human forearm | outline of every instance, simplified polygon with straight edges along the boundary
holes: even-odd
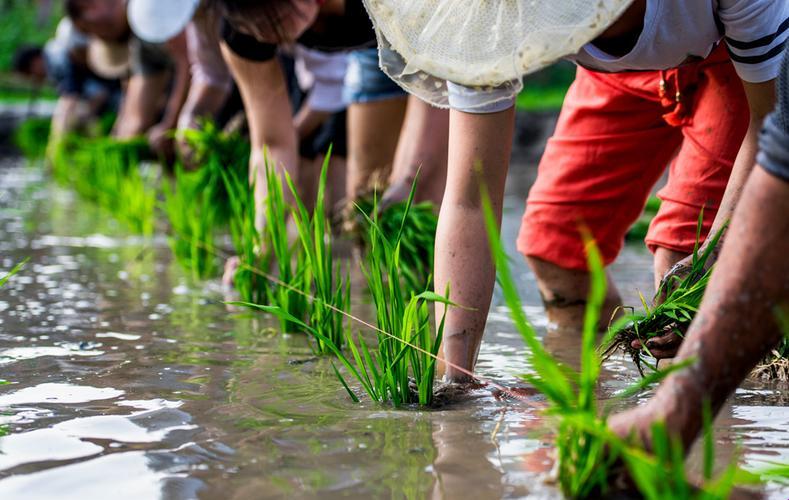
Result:
[[[773,81],[759,84],[743,83],[748,100],[750,111],[749,126],[734,165],[723,197],[709,234],[715,234],[730,221],[742,194],[743,190],[756,162],[756,157],[758,150],[758,138],[764,119],[772,110],[775,104],[775,85]]]
[[[657,391],[655,408],[662,408],[672,428],[682,429],[682,437],[689,444],[699,431],[702,400],[708,398],[716,410],[755,365],[782,336],[776,318],[776,308],[789,306],[789,262],[785,255],[789,240],[789,183],[774,177],[757,167],[746,184],[718,262],[718,270],[713,275],[700,310],[678,354],[677,362],[695,357],[695,365],[669,378]]]
[[[193,81],[187,98],[181,111],[178,121],[178,131],[197,128],[201,119],[211,118],[215,116],[220,112],[228,97],[230,91],[225,88],[199,82]]]

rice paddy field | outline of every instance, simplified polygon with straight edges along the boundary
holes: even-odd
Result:
[[[384,331],[433,352],[441,333],[430,326],[429,304],[447,297],[422,294],[415,283],[429,279],[424,271],[398,273],[413,256],[412,242],[389,237],[398,225],[373,217],[366,241],[372,256],[360,257],[347,240],[328,238],[321,206],[297,208],[297,241],[263,258],[254,250],[283,239],[285,228],[270,224],[268,234],[256,234],[248,199],[230,170],[207,170],[199,180],[176,174],[177,189],[155,194],[146,189],[163,175],[149,163],[128,175],[110,175],[117,147],[101,147],[102,179],[87,177],[84,162],[64,151],[54,170],[9,154],[0,157],[0,276],[24,263],[0,290],[0,499],[121,499],[396,498],[529,498],[599,497],[593,481],[603,447],[594,413],[597,406],[618,410],[650,397],[651,388],[625,392],[641,378],[631,358],[617,352],[595,373],[594,338],[576,331],[546,333],[547,326],[534,279],[514,248],[524,200],[537,169],[516,157],[510,172],[499,256],[502,266],[508,254],[511,277],[496,290],[477,373],[497,386],[524,388],[522,399],[497,397],[493,386],[481,387],[464,396],[449,398],[432,385],[431,357],[403,351]],[[789,384],[755,377],[745,382],[711,425],[706,444],[700,442],[680,468],[700,477],[725,471],[732,462],[751,472],[789,461]],[[627,304],[640,305],[639,291],[650,296],[652,261],[642,244],[633,241],[611,269]],[[556,360],[584,373],[577,393],[541,387]],[[222,262],[214,252],[229,256],[234,248],[241,257],[243,286],[233,294],[217,278]],[[211,186],[228,205],[216,213],[192,199],[179,199],[188,185]],[[789,482],[775,475],[753,488],[774,499],[789,499]],[[534,335],[554,361],[543,359],[524,343],[531,331],[508,304],[525,313]],[[654,471],[670,470],[624,454],[626,461],[640,464],[655,483],[677,485]],[[270,184],[269,192],[281,190],[267,205],[273,220],[291,186]],[[96,182],[106,191],[125,193],[126,203],[96,193]],[[351,311],[359,320],[333,320],[333,308]],[[195,220],[180,220],[190,207],[211,212]],[[561,424],[545,417],[545,408],[563,408]],[[273,268],[288,287],[252,270]],[[214,232],[213,220],[230,219],[227,228]],[[686,498],[660,490],[648,498]],[[167,215],[169,224],[151,218],[154,212]],[[395,288],[387,285],[400,274],[404,279]]]

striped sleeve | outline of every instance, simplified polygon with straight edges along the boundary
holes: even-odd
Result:
[[[758,83],[774,79],[779,75],[784,45],[789,37],[789,0],[719,0],[718,15],[724,30],[725,40],[737,72],[744,81]]]

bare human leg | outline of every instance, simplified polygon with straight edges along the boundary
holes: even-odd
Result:
[[[435,261],[435,290],[441,294],[451,284],[451,300],[464,308],[451,307],[447,312],[442,357],[452,364],[445,367],[446,380],[454,382],[467,382],[472,378],[465,372],[473,370],[483,335],[492,296],[495,279],[495,267],[491,258],[489,244],[485,236],[485,224],[481,204],[480,188],[483,184],[488,190],[495,211],[500,222],[506,176],[509,164],[514,126],[514,107],[501,112],[488,114],[471,114],[453,110],[450,114],[450,143],[446,189],[440,213],[436,238]],[[443,307],[437,306],[437,316],[442,317]]]

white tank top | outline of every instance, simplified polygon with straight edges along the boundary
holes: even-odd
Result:
[[[706,58],[723,38],[726,42],[737,72],[743,80],[755,83],[771,80],[778,76],[783,46],[789,36],[789,0],[647,0],[643,30],[633,49],[622,57],[611,56],[590,43],[570,59],[589,69],[608,72],[670,69],[692,60]]]

